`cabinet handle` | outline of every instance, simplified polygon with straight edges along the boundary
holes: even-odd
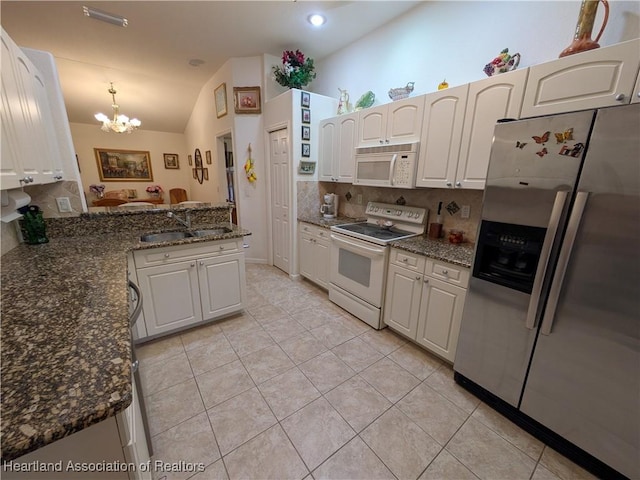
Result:
[[[170,254],[169,253],[165,253],[164,256],[165,258],[169,258],[170,256]]]
[[[195,263],[196,262],[190,264],[190,265],[192,268],[195,267]]]
[[[198,263],[202,266],[204,266],[204,262],[202,261],[201,261]]]
[[[380,139],[379,142],[381,144],[383,144],[384,143],[382,139]]]
[[[429,280],[425,277],[423,281],[425,284],[428,284]]]
[[[63,176],[62,178],[62,175],[56,175],[52,178],[54,178],[54,180],[62,180]]]
[[[461,182],[457,181],[459,182],[456,182],[456,187],[461,187]]]
[[[443,269],[442,272],[443,275],[448,275],[448,271],[447,269]]]
[[[421,277],[419,276],[417,276],[415,277],[417,281],[421,280]]]
[[[625,95],[624,93],[620,93],[616,95],[615,98],[616,101],[620,101],[620,102],[625,100]]]
[[[25,177],[19,180],[19,183],[29,184],[30,183],[34,182],[34,181],[33,177],[29,176],[25,176]]]
[[[385,141],[386,144],[389,144],[390,142],[387,138]]]
[[[224,246],[220,246],[219,249],[220,250],[224,250]]]
[[[447,180],[446,182],[446,186],[451,187],[452,185],[452,183],[451,182]]]

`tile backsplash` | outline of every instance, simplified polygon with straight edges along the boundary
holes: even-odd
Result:
[[[442,211],[443,225],[443,231],[447,232],[452,229],[463,230],[465,241],[475,242],[477,231],[481,216],[483,190],[453,189],[401,189],[378,187],[366,187],[347,184],[326,182],[298,182],[297,186],[298,214],[307,216],[319,214],[321,199],[325,193],[336,193],[339,197],[339,214],[345,216],[353,218],[363,217],[367,202],[372,201],[394,204],[403,200],[407,205],[427,208],[429,212],[427,224],[435,221],[439,201],[443,203]],[[454,201],[460,208],[466,205],[470,206],[470,217],[466,219],[461,218],[461,211],[450,214],[445,207]],[[357,203],[358,195],[362,195],[362,204]]]

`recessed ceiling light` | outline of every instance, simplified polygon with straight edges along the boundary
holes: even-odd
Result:
[[[192,67],[197,67],[205,63],[204,60],[200,59],[192,59],[190,60],[189,61],[189,65],[194,66]]]
[[[127,19],[123,17],[105,12],[100,10],[85,6],[83,6],[83,12],[85,16],[109,23],[119,26],[123,27],[127,27],[128,23]]]
[[[318,27],[322,25],[326,22],[326,18],[322,15],[318,14],[313,14],[308,17],[309,24],[310,23],[314,26]]]

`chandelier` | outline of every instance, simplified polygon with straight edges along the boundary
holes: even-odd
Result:
[[[103,123],[101,130],[106,132],[129,133],[141,126],[141,121],[135,118],[130,119],[125,115],[119,113],[119,106],[116,102],[115,97],[116,92],[112,82],[110,88],[108,91],[112,96],[113,119],[111,119],[106,115],[102,113],[95,114],[95,118],[99,121]]]

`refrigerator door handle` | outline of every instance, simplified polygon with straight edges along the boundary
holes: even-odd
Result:
[[[534,329],[544,277],[551,251],[553,245],[557,234],[558,227],[569,192],[564,191],[557,192],[547,228],[547,233],[541,251],[530,299],[525,325],[529,329]]]
[[[563,245],[560,252],[556,269],[556,273],[550,289],[547,305],[543,318],[541,329],[542,335],[550,335],[554,320],[559,297],[573,247],[588,198],[589,192],[578,192],[575,201],[568,224]]]

